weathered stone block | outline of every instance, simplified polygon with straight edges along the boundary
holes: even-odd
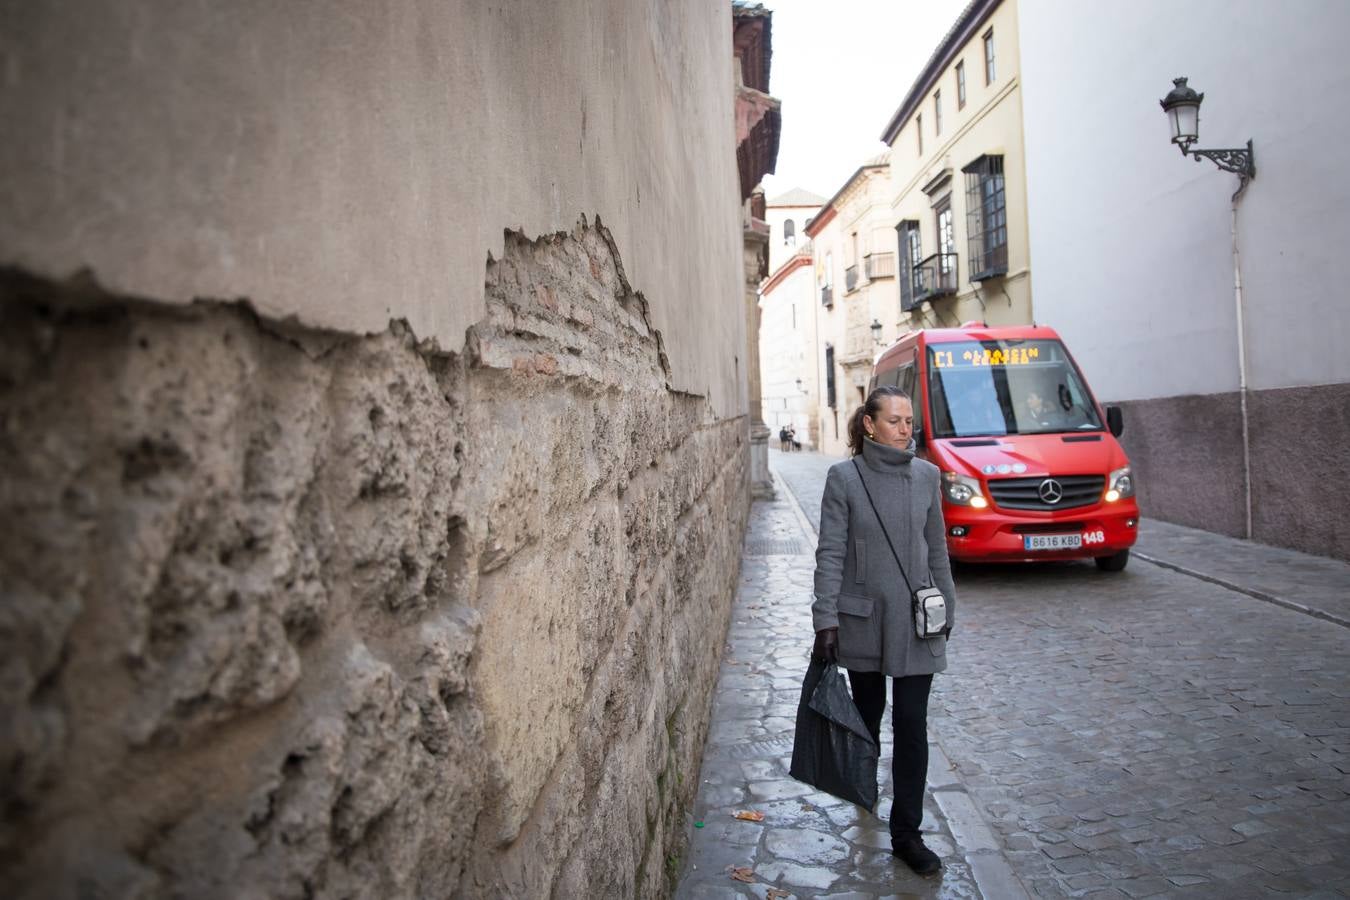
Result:
[[[691,801],[747,513],[744,419],[714,419],[704,398],[670,390],[664,350],[604,228],[583,223],[574,232],[530,240],[513,234],[486,272],[488,310],[457,353],[422,345],[401,323],[370,336],[325,333],[260,319],[241,305],[202,303],[185,309],[102,295],[95,289],[0,272],[0,714],[0,761],[11,775],[1,787],[0,874],[16,896],[243,896],[660,895],[668,885],[664,862],[681,843],[680,813]]]

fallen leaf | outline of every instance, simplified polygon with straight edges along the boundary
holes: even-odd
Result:
[[[766,893],[766,900],[782,900],[791,896],[790,892],[781,889],[771,888]]]
[[[757,822],[762,822],[765,817],[762,812],[747,810],[738,810],[733,815],[734,819]]]
[[[730,877],[735,880],[745,883],[754,883],[754,877],[753,868],[744,866],[740,867],[734,866],[730,868]]]

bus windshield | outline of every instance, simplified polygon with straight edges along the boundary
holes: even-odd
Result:
[[[1097,412],[1080,376],[1062,344],[1056,340],[1020,340],[976,341],[934,344],[928,348],[928,388],[934,438],[1049,433],[1103,430]]]

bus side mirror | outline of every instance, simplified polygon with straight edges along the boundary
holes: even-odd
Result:
[[[925,441],[924,433],[922,429],[922,422],[915,422],[912,434],[916,447],[920,447],[924,445]]]
[[[1120,437],[1123,431],[1123,417],[1121,408],[1117,406],[1108,406],[1106,409],[1108,429],[1114,437]]]

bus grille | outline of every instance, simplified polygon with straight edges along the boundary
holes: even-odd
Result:
[[[988,481],[991,497],[998,506],[1007,509],[1050,511],[1086,506],[1101,500],[1106,478],[1101,475],[1085,475],[1063,476],[1052,475],[1023,478],[997,479]],[[1044,501],[1041,496],[1041,486],[1048,478],[1052,478],[1060,484],[1063,496],[1058,502],[1051,504]]]

